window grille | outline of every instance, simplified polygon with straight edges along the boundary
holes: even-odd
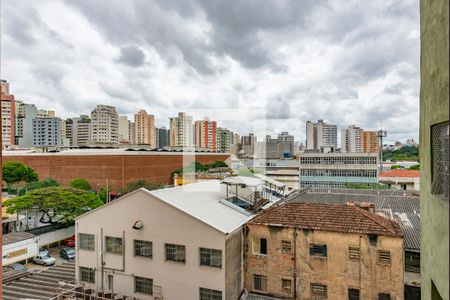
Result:
[[[216,267],[221,268],[222,266],[222,251],[220,250],[204,248],[200,248],[200,265]]]
[[[222,292],[220,291],[209,289],[204,288],[200,288],[200,300],[222,300]]]
[[[267,291],[267,278],[266,276],[258,275],[253,275],[253,290],[258,291],[263,291],[263,292]]]
[[[325,245],[321,245],[314,244],[310,245],[310,255],[317,256],[327,257],[327,246]]]
[[[181,262],[186,262],[186,257],[185,246],[183,245],[169,244],[165,244],[165,252],[166,260],[170,261]]]
[[[358,247],[349,247],[349,258],[354,259],[359,259],[360,257],[360,248]]]
[[[80,275],[80,281],[85,282],[91,283],[95,283],[95,271],[93,268],[79,267]]]
[[[391,300],[391,298],[390,294],[386,293],[379,293],[379,300]]]
[[[79,247],[80,249],[94,251],[95,249],[95,237],[93,234],[89,234],[79,233]]]
[[[447,201],[449,200],[449,172],[450,174],[449,165],[449,122],[445,122],[447,123],[435,125],[431,127],[431,132],[432,138],[431,142],[432,172],[432,188],[431,186],[432,193],[437,195]]]
[[[282,251],[286,253],[291,253],[292,251],[292,245],[291,241],[283,240],[282,243]]]
[[[359,289],[355,289],[351,288],[349,289],[348,290],[348,299],[351,300],[359,300],[360,298],[360,291]]]
[[[379,250],[378,253],[378,261],[381,263],[386,264],[390,264],[391,262],[391,258],[390,251],[386,250]]]
[[[152,258],[152,242],[148,241],[138,240],[134,240],[134,254],[135,256],[148,257]]]
[[[123,251],[122,246],[122,238],[112,237],[110,237],[106,236],[105,239],[106,248],[106,252],[109,253],[117,254],[121,255]]]
[[[315,296],[320,299],[326,299],[327,297],[327,286],[322,284],[316,283],[311,283],[310,286],[311,294]]]
[[[135,291],[136,293],[140,293],[152,295],[153,293],[153,280],[149,278],[134,276],[134,285]]]
[[[286,291],[291,291],[292,289],[292,281],[289,279],[282,279],[282,289]]]

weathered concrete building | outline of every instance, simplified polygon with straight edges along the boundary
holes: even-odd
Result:
[[[449,18],[448,0],[420,0],[421,51],[420,120],[420,152],[421,194],[421,245],[422,299],[449,299],[449,155]]]
[[[250,293],[263,294],[281,299],[403,299],[403,236],[397,223],[373,213],[356,205],[337,205],[288,202],[284,204],[273,206],[250,221],[247,226],[247,259],[245,273],[245,286]]]

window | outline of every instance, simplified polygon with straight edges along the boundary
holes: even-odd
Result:
[[[431,168],[432,181],[431,192],[436,195],[447,201],[449,200],[449,178],[450,174],[449,155],[449,122],[446,123],[435,125],[431,127],[431,152],[432,164]]]
[[[420,273],[420,253],[416,252],[405,251],[405,271],[409,272]]]
[[[292,289],[292,281],[289,279],[282,279],[282,289],[286,291],[291,291]]]
[[[258,275],[253,275],[253,290],[257,291],[261,291],[266,292],[267,290],[267,278],[266,276]]]
[[[310,247],[310,255],[314,256],[318,256],[327,257],[327,246],[325,245],[311,244]]]
[[[348,291],[348,300],[359,300],[360,298],[360,290],[358,289],[349,288]]]
[[[349,247],[349,258],[354,259],[359,259],[360,257],[360,251],[359,247]]]
[[[152,242],[148,241],[138,240],[134,240],[134,255],[136,256],[147,257],[152,258]]]
[[[267,239],[265,238],[254,238],[253,241],[253,252],[254,254],[267,255]]]
[[[204,248],[200,248],[200,265],[207,266],[222,268],[222,251],[220,250]]]
[[[91,283],[95,283],[95,271],[93,268],[79,267],[80,277],[80,281],[85,282]]]
[[[391,300],[391,297],[389,293],[379,293],[379,300]]]
[[[152,295],[153,293],[153,280],[149,278],[134,276],[134,288],[136,293],[140,293]]]
[[[165,254],[166,260],[170,261],[181,262],[185,263],[186,259],[185,246],[183,245],[169,244],[165,244]]]
[[[200,288],[200,300],[222,300],[222,292],[220,291],[209,289],[204,288]]]
[[[95,249],[95,237],[93,234],[89,234],[79,233],[79,247],[80,249],[94,251]]]
[[[369,234],[368,236],[370,245],[375,246],[377,245],[378,237],[376,234]]]
[[[391,258],[390,251],[386,250],[378,250],[378,262],[381,263],[386,264],[390,264],[391,262]]]
[[[323,299],[327,298],[327,286],[322,284],[316,283],[311,283],[310,286],[310,290],[312,295],[317,297]]]
[[[123,251],[122,246],[122,238],[112,237],[110,237],[106,236],[105,239],[106,249],[106,253],[110,253],[117,254],[121,255]]]
[[[282,252],[286,253],[290,253],[292,252],[292,248],[291,241],[283,240],[282,243]]]

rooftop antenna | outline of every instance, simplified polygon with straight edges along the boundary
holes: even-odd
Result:
[[[382,114],[381,117],[381,129],[377,132],[377,136],[379,139],[379,172],[380,174],[383,170],[383,138],[387,136],[387,131],[383,130],[382,127]]]

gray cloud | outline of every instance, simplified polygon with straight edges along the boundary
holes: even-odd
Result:
[[[253,0],[170,0],[162,1],[132,0],[124,2],[119,0],[35,1],[28,0],[16,1],[3,2],[3,12],[2,76],[11,82],[11,88],[18,98],[48,109],[54,108],[64,116],[90,112],[96,103],[115,104],[120,112],[131,116],[134,111],[144,109],[156,115],[157,123],[167,125],[165,118],[184,109],[236,108],[265,109],[268,127],[274,130],[289,130],[300,140],[304,140],[304,124],[307,119],[326,119],[341,126],[356,124],[368,129],[378,129],[381,114],[392,139],[418,137],[417,131],[419,71],[419,0],[383,1],[369,1],[363,5],[357,0],[336,1],[290,0],[273,1]],[[223,122],[242,134],[253,130],[249,123],[228,121]]]

